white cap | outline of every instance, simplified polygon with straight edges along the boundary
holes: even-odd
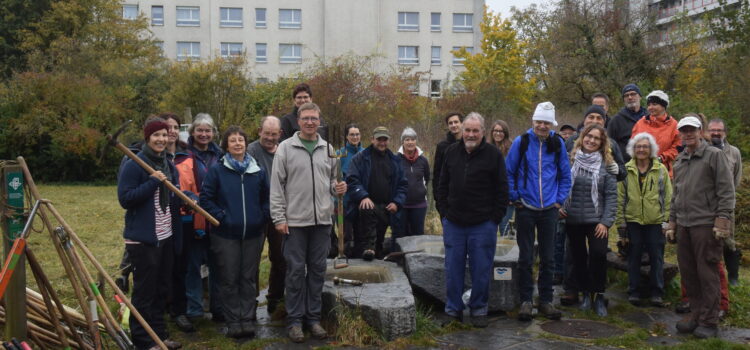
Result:
[[[695,117],[691,116],[689,116],[682,118],[679,122],[677,128],[678,130],[685,126],[691,126],[695,127],[699,129],[702,129],[702,125],[699,119]]]
[[[543,102],[538,104],[533,115],[532,120],[535,121],[543,121],[552,123],[555,128],[558,124],[555,119],[555,108],[552,103],[547,101],[548,102]]]
[[[648,94],[647,99],[648,101],[648,98],[654,96],[664,101],[669,105],[669,98],[667,94],[664,91],[660,90],[655,90]]]

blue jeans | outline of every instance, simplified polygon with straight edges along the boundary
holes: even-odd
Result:
[[[513,205],[509,205],[506,210],[506,213],[504,217],[503,217],[499,226],[499,230],[500,236],[507,236],[509,233],[510,227],[509,222],[513,215],[515,211],[515,207]]]
[[[566,243],[565,219],[559,219],[556,224],[557,229],[555,233],[554,244],[554,275],[565,276],[565,249]]]
[[[539,298],[541,303],[551,303],[553,299],[553,288],[552,283],[554,264],[554,239],[559,211],[555,207],[539,211],[526,208],[516,208],[517,240],[519,248],[519,258],[518,263],[520,296],[521,302],[531,302],[533,295],[533,285],[532,272],[534,257],[535,228],[536,229],[540,260],[538,282]]]
[[[423,208],[402,208],[400,215],[400,220],[402,224],[402,228],[403,236],[424,235],[424,225],[427,207]]]
[[[467,254],[471,279],[471,296],[468,306],[473,316],[487,315],[488,309],[488,304],[490,283],[497,241],[497,225],[494,221],[490,220],[480,224],[471,226],[462,226],[454,224],[444,218],[442,221],[444,234],[446,283],[447,299],[444,312],[454,317],[462,313],[464,306],[462,298],[465,277]]]
[[[642,225],[632,222],[626,222],[627,230],[630,241],[630,246],[628,256],[628,273],[629,283],[628,294],[632,296],[639,296],[640,293],[639,288],[641,277],[640,273],[642,252],[645,250],[649,256],[650,267],[649,274],[651,297],[663,297],[664,293],[664,284],[663,273],[665,237],[662,233],[661,226],[657,224],[651,225]]]
[[[215,270],[213,260],[209,252],[210,242],[208,236],[197,240],[191,229],[184,237],[188,241],[185,260],[186,264],[185,288],[187,300],[187,310],[186,315],[192,317],[199,317],[203,315],[203,285],[201,275],[201,265],[207,262],[209,269],[209,303],[211,313],[215,316],[222,316],[221,308],[218,302],[213,302],[212,299],[219,295],[218,285],[216,276],[211,276],[212,272],[218,274]]]

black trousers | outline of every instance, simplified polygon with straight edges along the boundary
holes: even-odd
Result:
[[[576,275],[576,281],[579,287],[582,292],[597,293],[604,293],[606,286],[606,280],[607,262],[606,257],[608,245],[608,237],[600,238],[594,236],[596,224],[586,224],[582,225],[566,224],[566,231],[570,244],[574,267],[573,271]]]
[[[379,257],[383,249],[383,244],[385,233],[390,223],[390,213],[384,208],[388,205],[375,203],[374,209],[359,209],[359,223],[357,232],[355,234],[355,248],[354,257],[361,257],[364,251],[370,249],[375,251]]]
[[[126,248],[133,268],[133,289],[131,299],[132,304],[140,313],[160,339],[167,339],[169,335],[164,319],[167,301],[171,290],[174,255],[174,246],[173,237],[158,242],[157,246],[142,244],[128,244]],[[151,338],[135,317],[131,314],[129,321],[131,336],[133,342],[137,349],[148,349],[156,344]]]
[[[187,254],[186,256],[188,240],[183,238],[181,249],[175,253],[172,277],[172,283],[171,296],[169,302],[169,311],[171,316],[175,317],[187,314],[187,299],[186,294],[185,281],[187,270]],[[191,232],[189,231],[185,231],[185,226],[192,230],[192,223],[183,224],[183,232]]]

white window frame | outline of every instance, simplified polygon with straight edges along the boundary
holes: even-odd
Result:
[[[442,94],[442,80],[436,79],[430,81],[430,97],[435,98],[441,98]],[[438,89],[436,92],[434,89],[434,85],[436,81],[438,85]]]
[[[268,61],[268,47],[267,43],[256,43],[255,46],[255,51],[256,55],[255,60],[256,63],[267,63]],[[262,46],[263,51],[263,55],[260,55],[260,50]]]
[[[433,32],[441,32],[442,16],[443,15],[439,12],[432,12],[430,15],[430,30]],[[437,25],[434,21],[435,17],[433,16],[437,15]]]
[[[473,13],[453,13],[453,21],[452,32],[473,32]]]
[[[220,27],[224,27],[243,28],[243,9],[235,7],[220,7]],[[239,19],[232,19],[232,14],[237,15],[235,14],[239,13]]]
[[[267,28],[267,9],[265,8],[255,8],[255,28]],[[262,12],[263,19],[261,20],[260,21],[259,16]]]
[[[239,42],[221,42],[220,47],[220,53],[222,58],[237,57],[241,57],[244,53],[244,48],[243,43]]]
[[[176,46],[177,48],[177,61],[184,61],[190,59],[200,59],[200,42],[178,41]],[[189,51],[183,50],[186,49],[179,46],[189,44]],[[181,54],[181,51],[186,52],[183,54]]]
[[[189,26],[196,27],[200,26],[200,7],[196,6],[176,6],[176,26]],[[180,18],[180,13],[186,11],[187,11],[188,17],[186,18]]]
[[[397,27],[398,31],[412,31],[419,32],[419,12],[398,12],[398,25]],[[410,17],[416,20],[415,24],[409,21]]]
[[[466,59],[457,57],[454,52],[453,56],[452,65],[457,66],[463,66]],[[458,51],[462,48],[465,48],[468,53],[473,54],[473,47],[465,46],[466,47],[460,46],[454,46],[452,51]]]
[[[134,20],[138,18],[139,14],[139,8],[137,4],[123,4],[122,7],[122,18],[125,19],[130,20]],[[134,9],[134,13],[132,12]]]
[[[398,64],[403,65],[419,65],[419,46],[410,46],[404,45],[406,46],[398,46]],[[409,56],[409,52],[413,49],[414,56]]]
[[[442,58],[442,47],[440,46],[431,46],[431,65],[441,65],[442,63],[441,56]],[[435,55],[436,51],[437,49],[437,56]]]
[[[279,28],[284,29],[301,29],[301,9],[279,9]],[[291,16],[291,20],[282,20],[282,14],[286,11],[290,11]]]
[[[164,26],[164,6],[160,5],[154,5],[152,6],[151,7],[151,25],[154,26]],[[161,11],[160,15],[159,17],[155,16],[155,9],[160,9]]]
[[[279,45],[279,63],[286,64],[298,64],[302,62],[302,56],[301,52],[302,46],[301,44],[281,43]],[[286,47],[292,50],[291,55],[284,55]]]

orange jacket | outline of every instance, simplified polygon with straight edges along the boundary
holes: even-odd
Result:
[[[655,138],[659,148],[658,156],[669,172],[670,177],[673,177],[673,164],[678,154],[677,147],[681,145],[681,139],[677,127],[678,121],[671,116],[666,115],[656,117],[649,115],[642,118],[635,124],[632,130],[631,138],[639,133],[646,132],[650,134]]]
[[[194,169],[194,161],[193,157],[185,157],[182,161],[175,165],[180,177],[180,188],[184,191],[190,191],[197,196],[200,195],[195,178]],[[193,228],[197,230],[206,230],[206,219],[201,215],[193,212]],[[187,215],[192,214],[183,210],[182,215]]]

